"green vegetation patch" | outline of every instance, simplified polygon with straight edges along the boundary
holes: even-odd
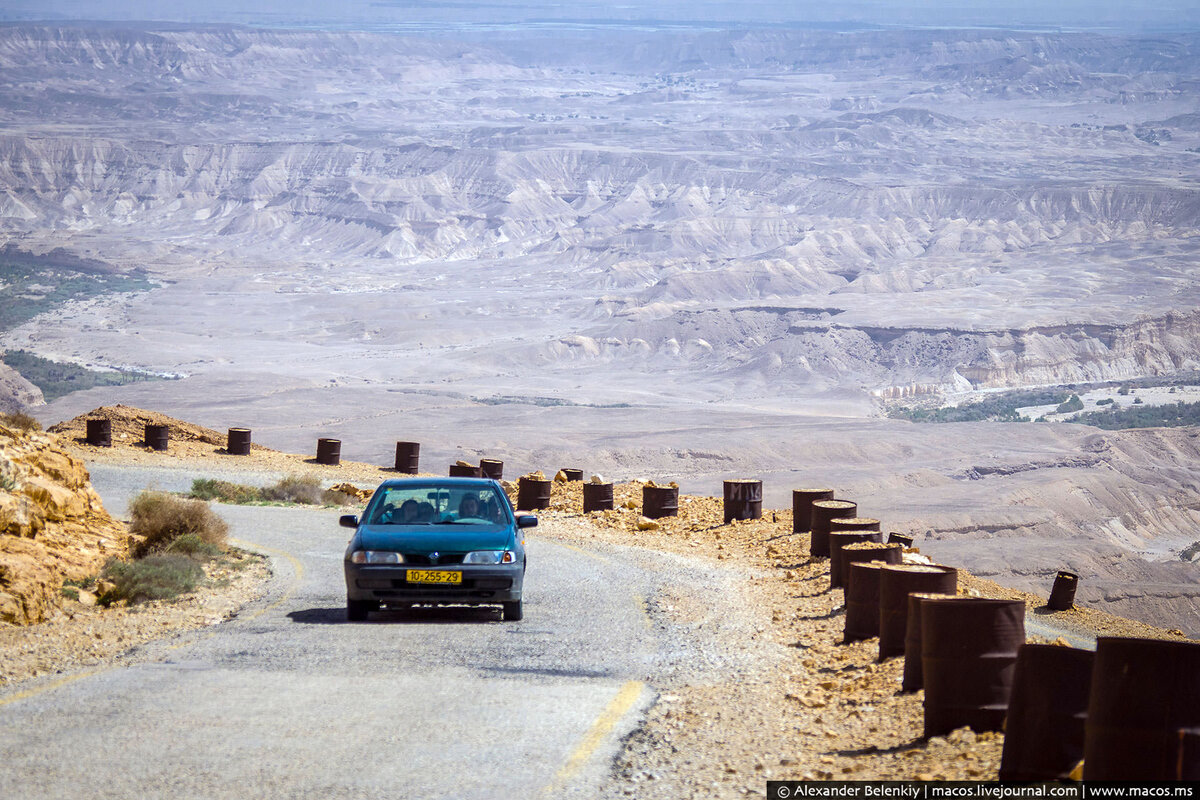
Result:
[[[1156,427],[1176,427],[1200,425],[1200,402],[1187,403],[1178,402],[1158,406],[1140,404],[1136,407],[1124,408],[1110,407],[1106,410],[1079,414],[1066,422],[1085,424],[1108,430]]]
[[[143,269],[122,274],[103,262],[74,257],[62,250],[56,250],[41,256],[23,252],[9,245],[0,250],[0,295],[5,299],[0,305],[0,330],[9,330],[44,312],[60,307],[63,303],[111,293],[146,291],[156,287]]]
[[[916,422],[935,423],[988,421],[1013,422],[1029,422],[1028,418],[1018,414],[1016,409],[1025,407],[1068,403],[1071,394],[1063,389],[1041,389],[1004,392],[982,398],[957,406],[932,409],[902,407],[891,409],[888,413],[889,418],[906,419]]]
[[[151,554],[171,552],[180,538],[187,537],[186,542],[201,542],[214,548],[219,552],[224,550],[228,532],[228,525],[209,508],[207,504],[200,501],[183,499],[162,492],[143,491],[130,502],[131,517],[130,532],[140,539],[134,550],[134,556],[140,558]],[[189,545],[193,553],[197,552],[195,546]]]
[[[165,378],[150,373],[130,371],[102,371],[92,370],[73,364],[52,361],[23,350],[15,350],[4,353],[2,361],[39,388],[48,402],[73,392],[101,386],[116,386]]]

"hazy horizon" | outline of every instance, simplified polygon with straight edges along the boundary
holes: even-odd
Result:
[[[916,4],[891,0],[850,0],[836,5],[812,1],[731,3],[721,0],[604,3],[587,0],[566,3],[531,0],[515,3],[463,0],[349,0],[335,5],[317,0],[248,0],[244,2],[217,1],[200,6],[187,0],[7,0],[0,5],[0,21],[139,21],[292,27],[377,29],[431,33],[515,25],[538,27],[629,25],[641,27],[745,26],[834,27],[958,27],[1075,29],[1113,32],[1200,31],[1200,4],[1180,0],[1153,5],[1116,0],[1048,4],[1024,0],[1000,5],[976,0]]]

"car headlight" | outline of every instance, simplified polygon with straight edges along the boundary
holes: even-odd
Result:
[[[509,564],[517,562],[517,554],[509,550],[502,550],[500,551],[476,551],[468,553],[463,560],[463,564]]]
[[[350,561],[356,564],[395,564],[404,563],[403,556],[397,552],[387,551],[379,551],[362,550],[354,552],[351,556]]]

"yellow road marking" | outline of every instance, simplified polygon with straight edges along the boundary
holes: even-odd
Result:
[[[653,625],[646,599],[639,594],[635,592],[631,595],[635,605],[640,612],[644,627],[647,629],[652,629]]]
[[[562,542],[553,542],[554,545],[560,546],[582,554],[590,558],[606,563],[612,563],[610,558],[594,553],[579,547]]]
[[[80,679],[107,671],[113,667],[94,669],[60,678],[39,686],[16,693],[0,699],[0,707],[55,689]]]
[[[296,574],[292,585],[278,600],[247,616],[237,618],[243,620],[253,620],[278,607],[289,600],[304,577],[304,569],[302,563],[293,555],[284,551],[268,547],[241,542],[233,542],[237,546],[249,550],[257,549],[266,553],[283,558],[291,564]]]
[[[553,796],[559,793],[590,759],[606,737],[621,719],[634,705],[644,689],[644,684],[639,681],[628,681],[621,689],[594,723],[584,738],[557,772],[553,781],[541,791],[542,796]]]

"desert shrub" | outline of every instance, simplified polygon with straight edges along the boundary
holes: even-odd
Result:
[[[317,505],[323,503],[323,493],[320,480],[316,475],[297,475],[293,474],[285,477],[274,485],[260,490],[264,499],[275,501]]]
[[[31,415],[18,411],[0,414],[0,425],[16,430],[24,432],[38,431],[42,430],[41,423]]]
[[[219,555],[224,551],[218,546],[203,539],[195,533],[185,533],[175,538],[164,548],[164,552],[188,555],[194,558],[208,559]]]
[[[193,481],[189,496],[201,500],[216,500],[220,502],[235,504],[245,504],[263,500],[261,491],[256,487],[210,478],[198,478]]]
[[[1143,400],[1139,397],[1135,397],[1133,401],[1133,405],[1138,405],[1143,404]]]
[[[14,478],[6,473],[0,472],[0,491],[13,492],[16,487],[16,482]]]
[[[322,492],[322,503],[329,505],[356,505],[359,501],[357,497],[334,489],[330,489]]]
[[[1072,394],[1066,401],[1057,406],[1056,413],[1069,413],[1084,410],[1084,404],[1080,397],[1076,394]]]
[[[103,578],[113,584],[113,588],[98,599],[107,606],[117,600],[125,600],[131,604],[144,601],[170,599],[195,589],[203,577],[203,570],[199,563],[186,555],[162,553],[127,562],[112,560],[107,563],[102,573]]]
[[[146,490],[141,493],[130,502],[132,521],[130,528],[131,532],[142,539],[135,549],[134,555],[138,557],[154,552],[168,549],[173,542],[182,536],[190,534],[221,550],[224,546],[228,531],[228,525],[203,502],[179,498],[165,493]]]

